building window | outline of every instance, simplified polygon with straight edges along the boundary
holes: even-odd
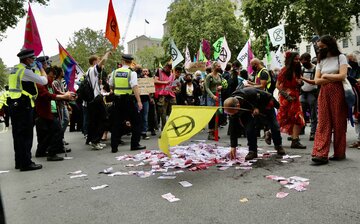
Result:
[[[356,45],[359,46],[360,46],[360,36],[357,36],[356,39]]]
[[[343,48],[348,48],[348,39],[343,39]]]
[[[311,45],[307,45],[306,48],[306,53],[311,53]]]

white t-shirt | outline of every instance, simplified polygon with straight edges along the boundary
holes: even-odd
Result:
[[[101,71],[101,68],[97,65],[94,66],[89,68],[87,72],[91,81],[91,84],[93,88],[94,92],[94,97],[97,97],[101,92],[99,84],[99,75]]]
[[[346,56],[342,54],[338,55],[340,56],[330,57],[328,57],[324,59],[319,63],[317,64],[316,69],[317,71],[320,70],[321,74],[338,74],[339,72],[340,66],[345,64],[345,65],[349,64],[347,62]]]
[[[314,80],[315,74],[315,69],[316,69],[315,65],[312,64],[313,67],[309,69],[304,68],[303,71],[303,77],[311,80]],[[317,89],[317,85],[313,85],[306,82],[304,82],[304,85],[300,88],[305,92],[310,92]]]

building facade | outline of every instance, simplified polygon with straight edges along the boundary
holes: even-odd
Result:
[[[127,41],[128,52],[129,54],[133,54],[133,55],[138,51],[143,49],[146,47],[156,46],[157,47],[161,47],[162,39],[157,38],[153,38],[145,36],[146,35],[140,35],[142,36],[138,36],[132,40],[131,39],[128,43]]]

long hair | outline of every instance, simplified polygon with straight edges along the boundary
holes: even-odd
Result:
[[[319,42],[320,42],[326,45],[328,49],[328,51],[331,55],[332,56],[337,56],[341,54],[340,50],[339,49],[335,38],[329,35],[325,35],[321,37],[320,36]],[[318,54],[318,62],[319,62],[327,57],[325,56],[320,55],[322,54]]]
[[[300,64],[297,66],[295,66],[294,61],[295,57],[299,55],[299,53],[298,52],[294,52],[289,51],[285,52],[285,66],[286,70],[285,72],[285,76],[287,80],[292,80],[294,72],[297,78],[299,78],[301,74],[301,68]],[[300,70],[299,67],[299,66],[300,66]]]

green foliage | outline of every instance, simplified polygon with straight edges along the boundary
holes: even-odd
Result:
[[[0,91],[5,88],[3,87],[8,84],[8,74],[6,74],[6,67],[3,62],[1,58],[0,59]]]
[[[89,66],[88,58],[92,55],[96,55],[100,56],[100,57],[104,55],[106,51],[112,49],[111,43],[106,39],[103,30],[97,31],[93,30],[89,28],[84,28],[74,33],[74,35],[70,41],[68,45],[67,50],[73,57],[78,63],[85,72]],[[105,69],[109,74],[113,70],[117,68],[117,63],[121,61],[122,47],[119,47],[115,50],[114,50],[105,65]]]
[[[5,33],[7,28],[10,27],[14,28],[17,24],[19,20],[19,18],[21,18],[26,14],[26,10],[24,8],[24,4],[28,2],[24,0],[1,0],[0,3],[0,13],[1,17],[0,22],[0,40],[5,37],[4,33]],[[33,0],[29,2],[36,2],[42,5],[46,5],[49,0]]]
[[[360,14],[360,5],[359,1],[353,0],[334,0],[330,1],[318,0],[301,0],[297,1],[287,0],[260,0],[256,1],[250,0],[242,0],[242,10],[250,28],[254,33],[256,37],[264,36],[267,32],[268,29],[276,26],[285,21],[286,45],[290,48],[294,48],[297,42],[301,42],[301,38],[303,37],[308,40],[314,35],[319,35],[330,34],[337,38],[342,38],[347,36],[351,30],[351,17],[354,16],[358,17]]]
[[[143,68],[147,68],[152,70],[158,67],[158,60],[164,56],[164,51],[162,47],[152,46],[146,46],[145,48],[141,50],[136,52],[135,56],[135,60],[137,64],[141,64]]]
[[[169,55],[169,37],[173,38],[180,51],[184,52],[187,43],[192,56],[198,51],[200,43],[203,38],[208,40],[212,44],[220,37],[225,36],[232,54],[232,59],[234,60],[247,40],[247,36],[244,32],[242,21],[234,15],[236,7],[230,0],[176,0],[170,5],[166,20],[169,32],[164,38],[162,43],[167,55]],[[211,50],[213,55],[213,46]],[[168,60],[170,56],[167,56]]]

